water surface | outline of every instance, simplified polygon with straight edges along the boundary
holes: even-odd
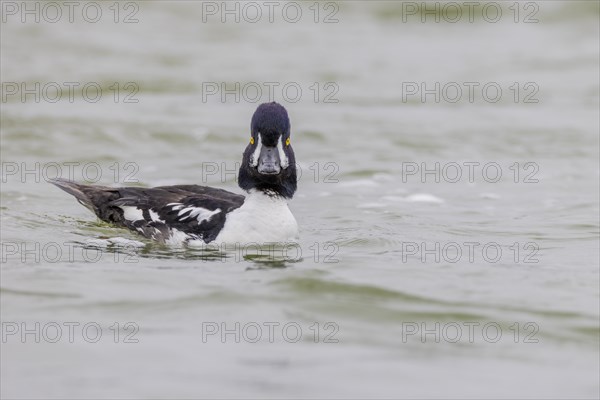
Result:
[[[397,2],[340,2],[335,24],[321,22],[331,10],[320,4],[319,22],[314,24],[311,3],[300,3],[305,16],[296,24],[283,20],[234,23],[203,15],[202,2],[140,2],[135,24],[114,23],[109,3],[102,3],[104,17],[94,25],[82,19],[23,23],[12,15],[2,25],[2,78],[4,95],[8,84],[95,83],[102,89],[102,99],[91,103],[80,90],[53,103],[44,98],[9,96],[2,101],[2,254],[0,296],[2,311],[2,396],[8,398],[256,397],[597,398],[599,394],[599,110],[598,1],[540,1],[535,24],[521,21],[532,9],[521,8],[518,24],[509,3],[502,3],[503,17],[493,24],[479,13],[451,24],[410,14]],[[64,178],[73,164],[73,178],[108,185],[205,184],[236,191],[235,172],[249,135],[249,119],[259,102],[271,100],[266,93],[254,103],[250,89],[275,84],[274,99],[287,106],[292,122],[292,142],[302,174],[291,208],[301,227],[300,247],[268,250],[169,248],[95,220],[94,216],[43,178],[54,176],[58,164]],[[449,91],[436,102],[435,95],[406,95],[411,84],[434,88],[437,81]],[[464,91],[461,100],[452,103],[454,83],[465,90],[465,82],[478,83],[472,103]],[[492,82],[504,91],[496,103],[485,99],[480,89]],[[206,95],[213,84],[234,88],[240,84],[240,95]],[[287,101],[280,88],[293,83],[303,90],[298,102]],[[39,322],[40,344],[32,333],[21,337],[21,327],[35,331]],[[61,326],[62,336],[53,344],[55,324]],[[90,344],[99,325],[103,337]]]

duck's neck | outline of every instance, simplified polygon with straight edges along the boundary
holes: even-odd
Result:
[[[260,175],[255,170],[251,170],[246,163],[239,170],[238,181],[238,186],[249,193],[253,191],[257,193],[261,193],[266,196],[275,197],[280,197],[288,200],[292,198],[297,188],[297,182],[295,165],[290,165],[287,169],[282,171],[280,175]]]
[[[279,193],[273,190],[268,189],[264,190],[252,189],[248,191],[248,195],[245,202],[266,202],[276,204],[287,204],[288,198],[279,194]]]

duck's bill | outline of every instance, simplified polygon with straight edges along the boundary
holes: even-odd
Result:
[[[278,149],[274,147],[263,146],[260,153],[258,163],[258,172],[262,174],[269,175],[275,175],[280,173],[281,169],[280,159]]]

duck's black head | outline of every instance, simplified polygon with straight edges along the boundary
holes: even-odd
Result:
[[[244,151],[242,163],[239,172],[238,183],[241,188],[247,191],[255,189],[268,193],[273,193],[288,198],[292,198],[297,186],[295,158],[290,141],[290,123],[286,109],[278,103],[273,102],[261,104],[256,110],[251,121],[251,136],[249,144]]]

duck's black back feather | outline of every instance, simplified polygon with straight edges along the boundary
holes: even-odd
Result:
[[[102,220],[135,230],[150,238],[163,242],[171,236],[174,230],[187,234],[192,238],[200,239],[208,243],[216,238],[224,225],[227,213],[240,207],[244,201],[244,196],[219,189],[195,185],[181,185],[150,188],[111,188],[93,185],[84,185],[61,179],[57,179],[50,182],[76,197],[78,201],[91,210]],[[124,210],[129,207],[132,212],[126,214]]]

